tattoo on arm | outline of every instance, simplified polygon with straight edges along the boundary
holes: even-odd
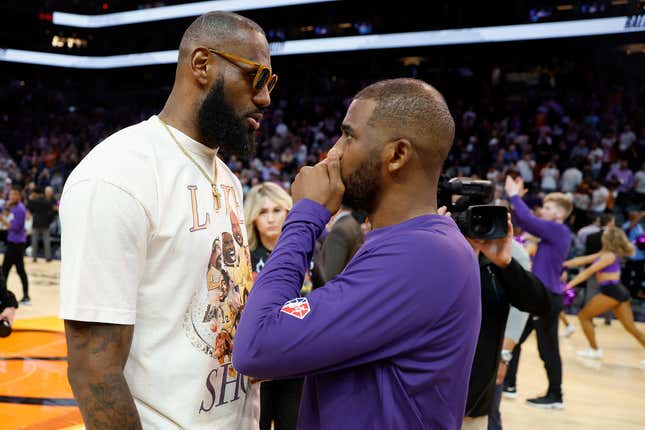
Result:
[[[130,391],[123,374],[123,370],[130,350],[134,326],[123,325],[79,322],[67,320],[65,321],[69,360],[68,377],[84,420],[86,429],[141,429],[141,423]]]

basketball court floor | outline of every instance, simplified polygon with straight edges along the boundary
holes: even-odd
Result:
[[[523,350],[518,377],[518,399],[502,400],[502,418],[505,429],[590,430],[645,430],[645,369],[640,367],[640,361],[645,359],[645,351],[614,321],[611,326],[605,326],[600,319],[596,323],[598,340],[606,356],[601,362],[577,358],[575,352],[588,345],[579,329],[568,339],[562,339],[564,411],[538,410],[525,405],[524,399],[543,393],[547,385],[545,372],[538,356],[534,337],[528,339]],[[18,311],[13,334],[8,338],[0,339],[0,430],[20,429],[25,430],[83,429],[82,420],[66,378],[66,348],[62,322],[57,318],[59,262],[25,261],[30,281],[30,294],[33,304],[21,307]],[[8,279],[9,288],[20,298],[20,281],[13,270]],[[639,323],[641,328],[645,330],[645,323]]]

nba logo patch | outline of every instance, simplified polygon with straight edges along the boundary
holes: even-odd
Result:
[[[310,313],[310,306],[308,302],[307,298],[302,297],[300,298],[292,299],[285,303],[280,311],[302,320]]]

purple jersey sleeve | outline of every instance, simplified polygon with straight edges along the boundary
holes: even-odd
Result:
[[[250,376],[278,378],[329,372],[388,358],[417,347],[418,339],[430,330],[443,315],[451,311],[459,286],[450,291],[440,274],[432,278],[426,273],[419,273],[418,267],[428,267],[426,255],[405,255],[403,249],[415,249],[414,238],[402,238],[390,241],[382,246],[361,248],[342,273],[299,301],[300,311],[297,316],[283,311],[285,303],[298,297],[298,291],[317,236],[323,229],[330,215],[322,206],[311,201],[301,201],[294,207],[286,221],[278,244],[252,289],[236,332],[233,356],[234,368]],[[433,268],[449,267],[455,263],[453,252],[436,252]],[[437,294],[419,294],[419,285],[425,285],[430,280],[440,287]]]
[[[547,221],[533,215],[528,207],[521,197],[517,196],[512,196],[510,200],[513,206],[513,211],[518,224],[521,228],[545,241],[554,242],[558,242],[558,237],[561,233],[560,229],[554,228],[556,223],[551,221]]]

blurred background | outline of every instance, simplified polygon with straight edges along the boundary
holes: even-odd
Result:
[[[38,297],[38,280],[53,309],[27,309],[22,318],[55,315],[57,266],[33,265],[34,258],[59,259],[60,228],[56,214],[57,202],[68,174],[97,143],[117,130],[146,119],[161,110],[174,80],[177,47],[184,30],[198,14],[217,9],[236,11],[262,25],[271,43],[273,70],[281,76],[258,134],[258,156],[249,162],[225,160],[239,177],[245,189],[269,180],[287,188],[300,167],[317,163],[336,141],[347,105],[357,90],[379,79],[409,76],[427,81],[444,93],[457,127],[454,145],[444,168],[445,175],[487,179],[495,183],[500,198],[506,173],[520,174],[529,186],[528,201],[537,206],[545,192],[560,190],[573,196],[575,210],[568,222],[575,233],[594,223],[598,215],[611,214],[619,227],[630,223],[630,212],[644,211],[645,190],[645,0],[558,0],[397,2],[337,1],[234,1],[44,0],[4,0],[0,5],[0,206],[14,183],[24,186],[25,201],[46,190],[51,206],[49,224],[51,255],[27,247],[28,273],[36,283],[33,295]],[[625,411],[606,406],[610,417],[601,409],[567,410],[567,419],[550,423],[553,428],[593,428],[599,421],[604,428]],[[614,428],[637,428],[643,425],[643,373],[627,373],[629,395],[639,397],[641,409],[629,409],[630,419]],[[645,321],[642,273],[629,284],[636,320]],[[511,411],[511,428],[545,428],[540,424],[519,418],[525,409]],[[0,377],[0,417],[16,416],[18,409],[2,409],[3,385]],[[585,252],[583,237],[571,249],[571,257]],[[568,306],[568,312],[577,312],[583,299],[581,295]],[[623,340],[638,355],[632,339]],[[19,283],[11,274],[10,288]]]

